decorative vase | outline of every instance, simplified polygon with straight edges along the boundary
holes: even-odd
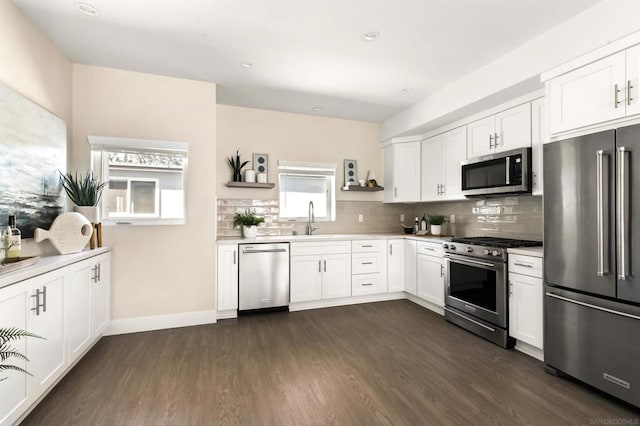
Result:
[[[75,206],[74,211],[79,213],[83,215],[91,223],[95,224],[101,222],[100,211],[99,206]]]
[[[431,224],[433,225],[430,225],[431,234],[435,236],[437,236],[441,235],[442,231],[442,225],[437,225]]]
[[[256,238],[257,232],[257,226],[253,225],[254,226],[249,226],[243,225],[242,228],[242,233],[244,238]]]
[[[241,182],[242,180],[242,175],[240,171],[237,171],[233,173],[233,182]]]
[[[250,170],[245,170],[244,175],[244,181],[248,183],[255,183],[256,181],[256,174],[254,170],[252,170],[248,169]]]

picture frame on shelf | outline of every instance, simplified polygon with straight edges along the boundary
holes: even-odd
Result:
[[[356,186],[358,185],[357,164],[357,160],[345,159],[344,162],[344,186],[346,187],[355,185]]]
[[[257,153],[253,153],[252,159],[252,163],[253,169],[256,173],[256,174],[263,173],[268,176],[268,154]]]

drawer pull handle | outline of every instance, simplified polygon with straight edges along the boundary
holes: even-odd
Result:
[[[428,251],[432,251],[432,252],[436,250],[432,248],[424,248]]]
[[[363,262],[360,264],[365,265],[371,265],[374,263],[372,262]]]
[[[375,284],[371,283],[363,283],[362,286],[372,286]]]
[[[371,248],[375,246],[371,245],[363,245],[360,247],[365,248]]]
[[[517,266],[529,268],[533,268],[533,265],[529,264],[520,263],[518,262],[514,262],[514,266]]]

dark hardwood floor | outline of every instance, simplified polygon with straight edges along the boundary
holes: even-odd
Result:
[[[333,424],[360,425],[386,424],[403,425],[454,424],[624,424],[615,419],[627,419],[625,424],[638,424],[638,413],[632,408],[575,382],[545,374],[542,363],[513,350],[504,350],[446,322],[443,318],[408,301],[394,301],[291,313],[255,315],[211,325],[107,337],[103,338],[35,409],[22,424],[29,425],[199,425],[224,424],[312,425]]]

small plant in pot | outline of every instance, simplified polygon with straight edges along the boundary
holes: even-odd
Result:
[[[71,200],[76,206],[74,210],[82,214],[92,223],[100,223],[99,207],[97,207],[101,199],[102,193],[108,182],[99,182],[95,177],[92,171],[88,170],[85,176],[77,173],[73,175],[70,173],[64,174],[60,171],[60,183]]]
[[[244,213],[236,213],[234,217],[233,226],[234,228],[241,227],[243,236],[246,238],[255,238],[257,234],[257,226],[263,223],[266,220],[262,217],[258,217],[254,212],[246,209]]]
[[[442,226],[446,221],[446,217],[442,215],[433,215],[429,217],[430,231],[432,235],[437,236],[442,235]]]
[[[241,162],[240,158],[239,149],[237,149],[235,157],[231,156],[226,158],[227,162],[231,168],[233,173],[232,178],[233,182],[240,182],[242,179],[242,168],[246,166],[250,162],[248,161]]]

